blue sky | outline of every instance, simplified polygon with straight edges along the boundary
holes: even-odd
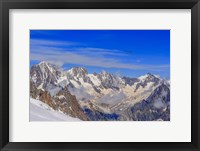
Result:
[[[169,79],[170,73],[170,30],[30,30],[30,65],[36,64],[42,61],[47,61],[58,65],[67,70],[73,67],[78,66],[83,67],[87,69],[90,74],[94,72],[98,73],[103,70],[107,71],[114,74],[118,74],[122,76],[137,77],[144,74],[148,73],[157,74],[165,78]]]

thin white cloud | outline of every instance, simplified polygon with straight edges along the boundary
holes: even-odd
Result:
[[[63,46],[69,46],[76,45],[79,43],[68,41],[59,41],[51,40],[37,39],[31,39],[30,42],[31,47],[42,46],[46,46],[51,47],[56,46],[54,47]]]
[[[46,51],[39,51],[43,53],[31,53],[31,60],[44,61],[48,61],[61,66],[64,64],[74,64],[91,66],[107,68],[116,68],[127,69],[148,70],[160,71],[165,69],[169,67],[169,65],[136,65],[132,64],[122,63],[118,60],[111,58],[106,58],[99,56],[94,56],[92,57],[81,54],[69,52],[64,52]]]
[[[114,49],[97,48],[91,47],[77,47],[80,43],[73,42],[67,41],[57,41],[38,39],[31,39],[30,43],[31,55],[31,60],[43,61],[47,61],[58,65],[61,66],[64,64],[74,64],[91,66],[107,68],[131,69],[134,70],[134,69],[141,70],[147,70],[160,71],[165,70],[170,67],[168,66],[170,65],[141,65],[124,63],[120,62],[121,61],[116,58],[111,58],[105,57],[110,55],[113,56],[124,56],[128,55],[127,51],[125,51]]]
[[[30,41],[30,45],[31,51],[38,51],[42,49],[42,50],[46,50],[63,51],[80,51],[77,53],[91,54],[91,52],[95,52],[98,55],[104,55],[121,56],[125,56],[129,55],[125,51],[114,49],[97,48],[93,47],[77,47],[83,44],[81,44],[77,42],[67,41],[61,41],[38,39],[31,39]],[[71,46],[75,46],[72,50]]]
[[[127,56],[128,54],[124,51],[119,50],[115,49],[111,49],[99,48],[90,47],[86,47],[84,48],[76,48],[75,50],[86,53],[89,53],[94,52],[100,55],[106,55],[121,56]]]

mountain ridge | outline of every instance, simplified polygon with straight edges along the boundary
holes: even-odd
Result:
[[[84,114],[86,114],[88,119],[103,120],[112,120],[113,118],[116,120],[132,120],[130,109],[136,104],[145,100],[160,86],[165,87],[165,86],[170,90],[170,83],[166,80],[156,75],[149,73],[146,74],[137,78],[121,77],[105,71],[98,73],[88,73],[87,69],[80,67],[74,67],[68,70],[64,70],[53,64],[43,61],[38,64],[32,66],[30,72],[30,80],[35,86],[34,90],[42,90],[48,92],[52,98],[58,95],[58,98],[61,94],[59,93],[65,89],[70,95],[75,96],[76,101],[80,107],[80,112],[88,112]],[[82,119],[86,120],[83,114]],[[96,116],[98,117],[91,117],[91,115]],[[167,93],[169,93],[167,89]],[[59,102],[59,98],[57,101]]]

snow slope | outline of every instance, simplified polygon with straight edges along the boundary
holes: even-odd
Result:
[[[46,104],[38,100],[36,100],[32,98],[30,98],[30,102],[29,119],[31,121],[80,121],[80,119],[71,117],[61,112],[53,110],[53,109]]]

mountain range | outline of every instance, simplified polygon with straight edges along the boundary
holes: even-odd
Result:
[[[87,69],[80,67],[75,67],[68,70],[64,70],[56,65],[43,61],[38,64],[32,66],[30,72],[30,97],[33,99],[39,100],[51,107],[53,110],[61,112],[69,116],[85,121],[124,121],[170,121],[170,82],[156,75],[149,73],[146,74],[137,78],[122,77],[103,71],[99,73],[94,73],[92,74],[88,73]]]

